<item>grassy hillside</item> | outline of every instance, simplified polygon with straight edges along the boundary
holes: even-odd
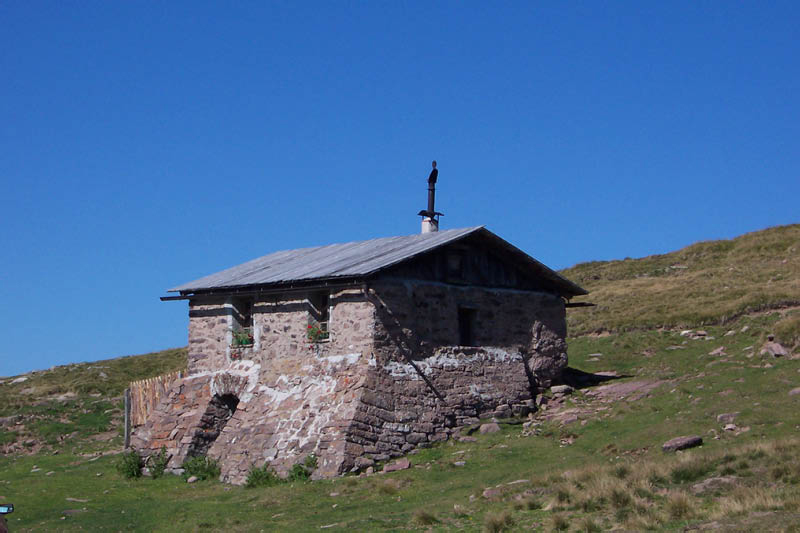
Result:
[[[50,452],[64,448],[73,449],[120,447],[121,443],[122,406],[121,397],[125,388],[133,381],[185,368],[186,362],[186,348],[180,348],[142,355],[54,367],[48,370],[32,372],[18,377],[0,379],[0,452],[7,454],[26,452]]]
[[[606,330],[617,331],[663,327],[689,327],[712,324],[722,324],[741,314],[778,306],[800,304],[800,225],[789,225],[750,233],[731,240],[701,242],[672,253],[636,259],[584,263],[560,272],[592,293],[581,299],[598,304],[595,308],[572,310],[569,314],[570,335],[578,335]]]
[[[0,417],[23,411],[23,433],[10,439],[7,425],[0,434],[13,449],[0,458],[0,499],[18,506],[9,523],[13,531],[223,531],[564,531],[649,530],[800,531],[800,408],[800,359],[761,356],[758,351],[770,332],[800,355],[800,308],[786,305],[800,301],[797,251],[800,225],[752,233],[731,241],[697,244],[675,253],[641,259],[578,265],[565,273],[592,291],[589,299],[600,304],[597,308],[569,310],[572,332],[604,332],[569,338],[570,367],[588,373],[607,371],[620,377],[558,398],[548,391],[549,404],[530,420],[501,420],[501,433],[475,436],[475,442],[447,442],[408,456],[413,467],[406,471],[248,489],[207,481],[189,484],[177,477],[125,479],[115,470],[119,447],[119,395],[127,381],[178,369],[185,363],[183,350],[60,368],[27,376],[25,383],[0,383]],[[701,435],[703,446],[671,455],[660,450],[665,440],[682,435]],[[31,436],[57,435],[27,454],[18,446]],[[704,330],[704,334],[682,335],[678,327]]]

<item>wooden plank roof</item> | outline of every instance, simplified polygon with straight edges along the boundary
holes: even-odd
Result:
[[[559,288],[563,295],[569,297],[587,293],[586,291],[481,226],[406,236],[381,238],[370,240],[275,252],[168,290],[186,295],[191,293],[204,292],[255,286],[264,287],[306,282],[317,282],[364,278],[411,258],[474,234],[481,234],[509,253],[513,254],[522,265],[535,269],[537,275],[547,278]]]

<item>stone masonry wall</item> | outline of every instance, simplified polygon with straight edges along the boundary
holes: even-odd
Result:
[[[145,455],[156,453],[164,445],[171,456],[170,467],[178,468],[192,450],[197,448],[199,432],[205,431],[202,419],[214,397],[230,394],[239,399],[236,410],[210,445],[208,455],[219,460],[224,481],[243,483],[250,468],[269,462],[280,474],[312,452],[318,456],[318,476],[334,476],[352,463],[344,434],[351,424],[371,353],[375,307],[366,301],[361,291],[345,290],[331,295],[330,341],[311,344],[307,339],[308,311],[302,294],[294,299],[256,301],[253,310],[253,326],[258,335],[255,346],[242,351],[239,359],[231,358],[230,325],[224,301],[192,303],[190,313],[190,342],[190,375],[175,384],[144,426],[135,429],[131,444]]]
[[[523,415],[530,411],[538,387],[547,386],[566,367],[565,310],[561,298],[543,293],[446,286],[439,283],[405,283],[375,286],[370,298],[376,305],[377,318],[374,356],[349,437],[356,453],[363,451],[363,456],[354,460],[357,466],[369,466],[373,461],[401,455],[416,446],[447,439],[458,427],[478,422],[481,417]],[[475,341],[480,347],[458,346],[458,306],[467,306],[475,310]]]

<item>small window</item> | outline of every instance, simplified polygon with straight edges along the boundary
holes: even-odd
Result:
[[[238,299],[233,302],[233,307],[234,321],[235,325],[242,329],[247,328],[251,328],[253,324],[252,312],[253,312],[253,299]]]
[[[475,346],[475,324],[476,310],[471,308],[459,307],[458,312],[459,341],[459,345],[464,346]]]
[[[254,344],[253,323],[253,299],[234,299],[232,309],[233,318],[232,329],[232,346],[249,346]]]
[[[447,277],[452,280],[462,280],[463,276],[463,255],[458,252],[451,252],[446,257]]]
[[[307,337],[309,341],[314,342],[326,341],[330,338],[329,327],[329,316],[330,304],[328,292],[318,292],[309,294],[308,299],[308,322]]]

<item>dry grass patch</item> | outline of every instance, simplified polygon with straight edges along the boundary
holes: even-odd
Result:
[[[784,505],[783,501],[775,494],[775,489],[763,487],[739,487],[730,495],[722,497],[716,500],[711,516],[715,519],[719,519],[728,517],[745,515],[750,513],[783,509]]]
[[[666,500],[666,510],[670,517],[677,520],[687,519],[692,517],[695,511],[695,505],[693,499],[684,492],[682,491],[672,491],[668,493]]]
[[[499,533],[505,531],[514,525],[514,520],[511,514],[507,511],[500,511],[502,512],[488,513],[485,518],[484,521],[483,531],[487,533]]]

